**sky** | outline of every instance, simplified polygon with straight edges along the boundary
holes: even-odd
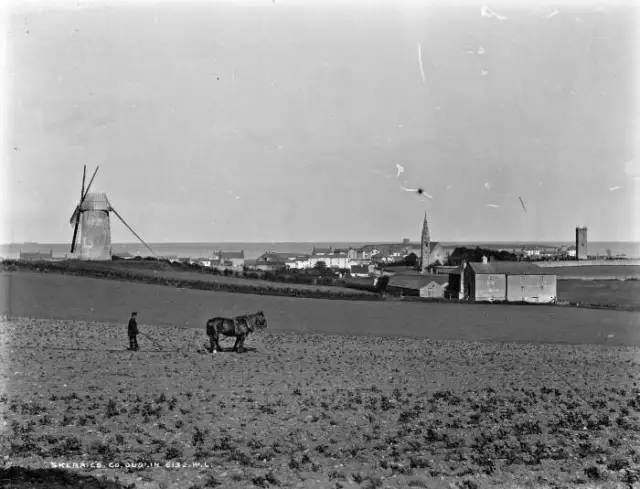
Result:
[[[89,0],[11,1],[3,12],[2,152],[0,242],[68,242],[73,234],[68,221],[78,201],[84,164],[89,175],[100,166],[90,191],[106,192],[112,205],[146,242],[292,241],[398,241],[405,237],[418,240],[426,211],[433,241],[572,241],[577,225],[587,225],[592,241],[640,241],[640,167],[637,86],[636,14],[631,2],[497,3],[465,2],[272,0],[175,2]],[[112,241],[132,242],[137,239],[112,215]],[[423,188],[430,198],[401,189]]]

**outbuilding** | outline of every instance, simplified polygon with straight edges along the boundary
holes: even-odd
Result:
[[[443,298],[448,284],[448,277],[443,275],[418,275],[414,276],[406,275],[395,275],[390,278],[387,288],[387,292],[392,293],[400,293],[407,296],[415,296],[427,298]]]
[[[470,300],[479,301],[503,301],[518,302],[549,303],[557,300],[557,292],[556,275],[547,268],[540,267],[534,263],[514,262],[487,262],[486,257],[482,263],[466,262],[462,264],[459,284],[460,297]]]

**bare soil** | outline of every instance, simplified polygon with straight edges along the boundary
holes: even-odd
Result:
[[[4,463],[50,470],[52,463],[99,462],[103,468],[71,470],[142,487],[204,487],[218,484],[224,487],[446,487],[455,482],[462,487],[485,487],[489,485],[559,484],[566,487],[597,482],[601,488],[636,481],[640,457],[639,349],[626,347],[537,345],[282,333],[266,333],[250,338],[251,351],[242,355],[230,353],[209,354],[203,347],[204,337],[193,330],[167,327],[148,328],[140,352],[127,352],[123,325],[118,324],[5,318],[1,335],[4,390],[1,399]],[[125,469],[125,463],[161,464],[159,468]],[[186,348],[156,352],[158,345],[172,342]],[[192,467],[196,462],[210,467]]]

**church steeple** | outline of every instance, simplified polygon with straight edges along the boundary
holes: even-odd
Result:
[[[422,230],[421,243],[421,247],[420,268],[422,274],[428,267],[430,263],[430,236],[426,211],[425,213]]]

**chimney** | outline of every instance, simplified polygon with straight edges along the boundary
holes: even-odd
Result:
[[[482,262],[483,264],[487,264],[488,262],[488,260],[486,256],[483,256],[482,258]]]

